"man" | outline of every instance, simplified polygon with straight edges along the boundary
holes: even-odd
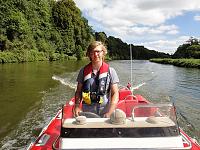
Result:
[[[91,62],[80,70],[77,80],[78,84],[77,85],[77,89],[75,93],[75,99],[74,116],[78,116],[80,111],[88,112],[92,112],[104,117],[110,117],[110,116],[115,109],[119,98],[118,87],[119,79],[115,70],[107,64],[104,61],[105,55],[107,54],[107,50],[105,46],[100,42],[98,41],[93,41],[89,46],[86,54],[89,58]],[[80,104],[82,101],[82,108],[80,108]]]

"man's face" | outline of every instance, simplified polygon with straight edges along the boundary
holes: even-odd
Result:
[[[103,51],[101,45],[98,46],[94,49],[91,51],[90,56],[92,62],[96,62],[104,60],[103,59]]]

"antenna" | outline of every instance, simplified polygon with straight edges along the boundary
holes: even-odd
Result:
[[[130,57],[131,69],[131,87],[132,85],[132,48],[130,43]]]

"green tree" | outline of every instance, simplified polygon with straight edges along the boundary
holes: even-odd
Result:
[[[90,41],[92,36],[92,32],[91,28],[88,24],[87,20],[81,16],[81,12],[76,6],[73,0],[64,0],[62,1],[58,1],[54,7],[53,8],[53,17],[55,25],[59,28],[57,28],[62,34],[62,39],[64,43],[64,47],[63,48],[65,53],[69,55],[72,55],[76,53],[76,48],[75,50],[76,45],[80,45],[83,49],[86,49]]]
[[[173,58],[195,58],[199,59],[200,57],[199,52],[200,54],[200,43],[198,39],[191,37],[190,39],[186,41],[187,42],[179,46],[173,56]]]
[[[96,40],[99,41],[103,42],[103,43],[107,44],[107,37],[105,33],[103,32],[96,32],[95,35]]]
[[[200,59],[200,45],[192,45],[188,47],[187,50],[188,56],[193,58]]]
[[[76,56],[77,60],[81,60],[83,56],[83,51],[81,46],[79,44],[76,49]]]

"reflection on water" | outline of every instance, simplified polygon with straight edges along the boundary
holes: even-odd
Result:
[[[44,62],[20,64],[6,64],[0,66],[0,104],[2,108],[0,111],[0,140],[1,138],[0,147],[3,146],[3,149],[24,149],[34,136],[37,136],[42,128],[55,114],[62,105],[73,96],[76,85],[76,78],[78,71],[86,62],[79,62],[69,61],[67,62]],[[164,65],[153,63],[146,61],[133,61],[132,76],[133,77],[132,86],[135,94],[140,94],[151,101],[156,102],[172,100],[177,107],[179,123],[182,128],[193,137],[200,138],[200,126],[199,128],[200,121],[199,117],[200,109],[200,69],[192,69],[175,67],[170,65]],[[119,76],[121,86],[125,86],[131,79],[131,68],[130,61],[113,61],[109,62],[111,66],[115,68]]]

